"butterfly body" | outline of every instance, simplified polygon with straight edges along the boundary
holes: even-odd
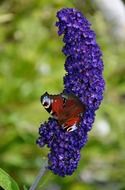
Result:
[[[81,116],[84,112],[85,110],[85,106],[80,102],[78,98],[73,95],[66,94],[64,93],[57,95],[49,95],[47,92],[41,96],[41,102],[44,107],[54,118],[58,120],[59,125],[60,125],[65,129],[68,131],[74,131],[76,128],[77,130],[78,123],[80,122]]]

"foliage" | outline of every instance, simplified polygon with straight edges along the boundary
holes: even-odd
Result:
[[[19,190],[18,186],[14,180],[3,170],[0,168],[0,187],[4,188],[6,190]]]
[[[41,106],[39,99],[41,95],[46,91],[50,93],[59,93],[63,88],[64,62],[64,57],[61,51],[62,43],[57,34],[55,23],[56,19],[55,15],[57,11],[63,7],[76,7],[80,8],[86,17],[90,20],[97,35],[97,40],[100,45],[104,55],[105,70],[104,74],[106,81],[106,85],[105,98],[97,114],[95,123],[89,136],[89,140],[86,146],[82,151],[82,158],[77,171],[70,177],[62,178],[49,173],[43,179],[41,183],[41,188],[49,190],[53,189],[70,190],[78,189],[87,190],[93,189],[100,190],[106,189],[121,190],[125,188],[125,172],[124,168],[125,162],[125,154],[124,149],[125,143],[124,138],[125,130],[124,126],[125,120],[125,63],[124,65],[125,56],[124,52],[125,44],[118,44],[112,37],[109,31],[110,27],[103,18],[101,12],[91,5],[89,0],[89,4],[78,1],[54,0],[19,0],[5,0],[0,2],[0,79],[0,132],[1,136],[0,153],[1,151],[0,162],[1,166],[18,182],[22,189],[24,185],[28,187],[33,181],[42,163],[48,152],[47,148],[40,149],[36,146],[35,141],[38,135],[38,129],[40,122],[45,121],[48,117],[48,115]]]

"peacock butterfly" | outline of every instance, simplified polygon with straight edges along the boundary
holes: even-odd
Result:
[[[47,111],[48,112],[53,116],[53,118],[57,119],[57,120],[59,124],[60,125],[69,132],[76,130],[80,121],[82,115],[84,114],[85,110],[85,105],[82,103],[80,101],[77,97],[72,94],[60,93],[62,94],[54,95],[49,95],[46,91],[41,97],[41,102],[44,107]]]

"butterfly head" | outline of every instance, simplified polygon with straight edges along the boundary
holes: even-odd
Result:
[[[44,93],[41,97],[41,102],[45,109],[48,109],[50,107],[51,103],[50,95],[46,92],[47,93]]]

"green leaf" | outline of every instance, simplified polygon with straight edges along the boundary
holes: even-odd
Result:
[[[0,187],[1,187],[6,190],[19,190],[19,188],[17,184],[5,171],[0,168]]]

